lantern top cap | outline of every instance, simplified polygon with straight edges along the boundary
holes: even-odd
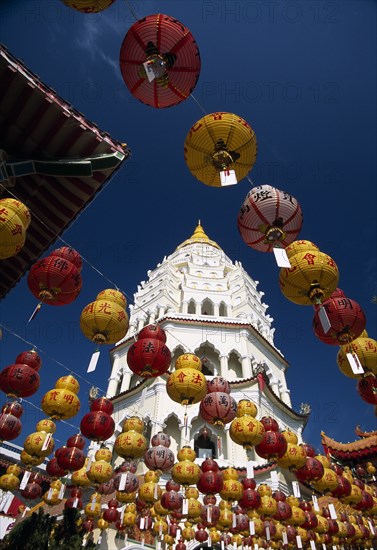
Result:
[[[214,241],[210,239],[206,234],[201,224],[200,219],[194,231],[194,232],[190,238],[186,240],[178,246],[176,250],[178,250],[186,246],[197,243],[201,243],[210,245],[218,249],[221,249],[219,245]]]

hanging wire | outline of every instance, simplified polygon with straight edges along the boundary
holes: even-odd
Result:
[[[137,22],[138,20],[138,18],[135,11],[132,7],[129,1],[127,0],[125,0],[125,2],[128,8],[132,15],[135,19]]]
[[[190,96],[197,104],[204,114],[207,115],[207,113],[203,106],[200,103],[191,92]]]
[[[22,402],[26,403],[31,406],[38,410],[44,414],[46,414],[41,408],[30,401],[26,399],[24,399],[23,397]],[[59,420],[59,423],[62,423],[72,428],[78,433],[80,432],[80,429],[72,424],[71,424],[65,420]],[[60,441],[54,437],[55,441],[59,441],[60,444],[62,442]]]
[[[88,380],[78,373],[71,369],[61,362],[51,356],[40,347],[27,340],[10,329],[1,323],[0,322],[0,327],[4,330],[33,348],[34,349],[46,356],[46,358],[54,362],[65,369],[67,372],[72,373],[83,381],[91,386],[94,384]],[[107,394],[102,388],[98,388],[102,393]]]

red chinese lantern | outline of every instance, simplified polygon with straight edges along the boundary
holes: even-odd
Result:
[[[277,421],[273,418],[269,416],[267,417],[262,417],[261,420],[260,420],[263,425],[265,429],[265,431],[271,431],[278,432],[279,430],[279,425]]]
[[[331,326],[326,333],[320,319],[320,307],[315,306],[315,313],[313,319],[313,327],[315,335],[321,342],[331,345],[343,345],[351,342],[360,336],[364,330],[366,325],[366,318],[362,309],[358,303],[346,297],[344,293],[340,289],[336,289],[327,300],[323,301],[322,306],[325,310]]]
[[[55,478],[62,477],[66,474],[66,470],[63,470],[58,464],[56,456],[49,460],[46,466],[46,471],[51,477]]]
[[[25,364],[12,364],[2,370],[0,374],[0,389],[8,395],[15,397],[28,397],[34,394],[38,390],[40,383],[39,373],[31,367]]]
[[[287,449],[287,442],[285,438],[281,433],[274,431],[265,431],[262,440],[258,445],[255,446],[255,452],[260,456],[268,460],[275,460],[283,456]]]
[[[15,363],[18,364],[25,364],[37,371],[39,371],[40,367],[41,367],[42,363],[41,357],[39,355],[36,351],[32,349],[32,350],[21,352],[16,358]]]
[[[269,185],[261,185],[251,189],[247,195],[240,210],[238,217],[238,228],[242,238],[246,244],[256,250],[264,252],[271,252],[277,245],[281,248],[285,248],[295,240],[301,230],[303,218],[300,206],[296,199],[287,193]]]
[[[178,492],[180,488],[180,484],[173,481],[174,480],[169,480],[166,484],[166,492],[163,493],[160,500],[162,507],[168,510],[177,510],[181,509],[183,501],[183,496]]]
[[[199,76],[201,64],[199,51],[196,43],[191,33],[183,24],[173,17],[162,14],[154,14],[137,21],[128,31],[122,43],[120,54],[120,68],[125,83],[132,95],[142,102],[156,108],[164,108],[178,104],[189,96],[195,87]]]
[[[27,500],[33,500],[38,499],[41,497],[42,493],[42,488],[40,484],[35,481],[31,481],[33,482],[29,482],[23,490],[21,490],[21,496]]]
[[[113,405],[110,399],[108,399],[104,397],[100,397],[92,401],[90,405],[90,410],[94,412],[95,411],[101,411],[106,413],[110,416],[113,412]]]
[[[357,385],[357,390],[361,398],[366,402],[370,404],[377,405],[377,378],[373,373],[369,373],[362,378],[358,380]]]
[[[118,501],[115,499],[111,499],[108,503],[108,509],[106,509],[103,513],[103,519],[109,523],[113,523],[119,520],[120,514],[117,509],[119,505]]]
[[[76,447],[82,450],[85,448],[86,442],[83,436],[79,434],[75,434],[77,435],[70,436],[67,441],[67,447]]]
[[[20,402],[16,401],[11,401],[4,404],[1,409],[1,412],[5,414],[10,414],[18,418],[22,416],[23,412],[23,408]]]
[[[197,482],[197,487],[200,492],[207,495],[213,495],[221,491],[223,487],[223,477],[222,472],[219,471],[219,467],[216,461],[210,458],[206,458],[203,462],[201,466],[202,473],[201,473],[198,481]]]
[[[151,442],[152,447],[145,452],[144,461],[147,467],[151,470],[156,471],[154,470],[168,471],[173,467],[175,460],[174,453],[169,448],[171,443],[170,436],[161,432],[159,432],[152,437]]]
[[[201,400],[199,411],[201,417],[206,421],[213,425],[218,425],[222,427],[227,423],[231,422],[235,418],[237,411],[237,404],[234,398],[229,395],[228,393],[215,391],[211,391]]]
[[[292,515],[292,510],[290,505],[287,501],[283,500],[278,500],[274,497],[277,502],[277,509],[276,514],[272,517],[275,519],[282,522],[286,521],[290,519]]]
[[[84,466],[85,462],[85,455],[82,450],[77,447],[70,447],[64,446],[56,450],[55,455],[57,462],[58,466],[64,470],[72,472],[79,470]]]
[[[336,498],[340,498],[349,496],[351,493],[352,488],[351,485],[350,481],[345,477],[341,475],[337,475],[337,480],[338,484],[336,488],[335,489],[331,491],[331,495]]]
[[[0,416],[0,441],[10,441],[18,437],[21,432],[22,426],[21,422],[18,417],[17,417],[12,414],[6,413],[2,413]]]
[[[112,417],[108,414],[104,412],[100,411],[92,411],[84,415],[80,423],[80,429],[83,435],[89,439],[99,442],[100,441],[105,441],[110,438],[113,434],[115,429],[115,423]]]
[[[170,366],[171,356],[170,350],[163,341],[153,338],[140,338],[129,347],[127,354],[127,363],[132,372],[144,378],[156,377],[166,373]]]
[[[27,281],[30,290],[35,297],[42,302],[51,305],[64,305],[73,302],[79,294],[82,286],[82,281],[80,272],[76,265],[64,257],[58,256],[56,250],[49,256],[38,261],[31,267]]]
[[[307,457],[305,465],[295,471],[295,474],[298,480],[302,482],[306,482],[310,483],[312,481],[316,481],[322,478],[324,474],[324,467],[321,462],[317,459],[313,457]]]
[[[139,487],[139,480],[137,476],[133,472],[129,471],[124,471],[126,472],[121,472],[117,473],[113,480],[114,489],[123,493],[132,493],[136,491]]]
[[[166,343],[167,338],[166,333],[159,324],[151,324],[142,328],[138,334],[138,339],[150,338],[160,340],[164,343]]]
[[[243,483],[244,487],[243,496],[238,502],[241,507],[246,510],[258,508],[261,504],[261,497],[259,493],[254,488],[250,487],[245,488],[245,484]]]
[[[83,263],[80,255],[77,251],[70,247],[66,246],[61,246],[63,247],[58,248],[51,252],[50,256],[56,256],[65,259],[69,261],[75,265],[79,272],[81,272]]]
[[[112,479],[109,480],[109,481],[101,483],[97,488],[97,492],[104,495],[108,495],[112,494],[115,490],[114,484],[114,480]]]

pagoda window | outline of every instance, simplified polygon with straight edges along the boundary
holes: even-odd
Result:
[[[134,388],[143,380],[140,376],[136,375],[132,375],[130,381],[129,388],[130,390]]]
[[[206,299],[205,299],[202,304],[202,306],[201,311],[202,315],[212,315],[213,317],[214,311],[213,304],[210,300]]]
[[[170,436],[171,441],[170,448],[175,455],[176,455],[181,446],[181,432],[178,419],[174,414],[170,415],[165,421],[165,425],[163,431]]]
[[[188,310],[187,310],[189,314],[195,314],[196,312],[196,305],[194,300],[190,300],[188,306]]]
[[[233,380],[242,379],[243,378],[241,361],[239,355],[234,352],[233,352],[229,355],[228,364],[228,379],[229,381]]]
[[[228,316],[227,315],[227,307],[224,302],[221,302],[219,308],[219,316],[224,317]]]
[[[216,446],[207,428],[203,428],[199,434],[199,435],[195,437],[194,442],[194,449],[198,458],[216,458]]]
[[[202,357],[201,358],[202,364],[202,368],[201,372],[206,376],[214,376],[214,367],[208,359],[208,358],[204,356]]]

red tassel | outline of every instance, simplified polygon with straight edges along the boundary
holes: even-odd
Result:
[[[265,385],[265,381],[262,373],[258,373],[257,377],[258,379],[258,384],[260,392],[262,392],[264,389]]]

